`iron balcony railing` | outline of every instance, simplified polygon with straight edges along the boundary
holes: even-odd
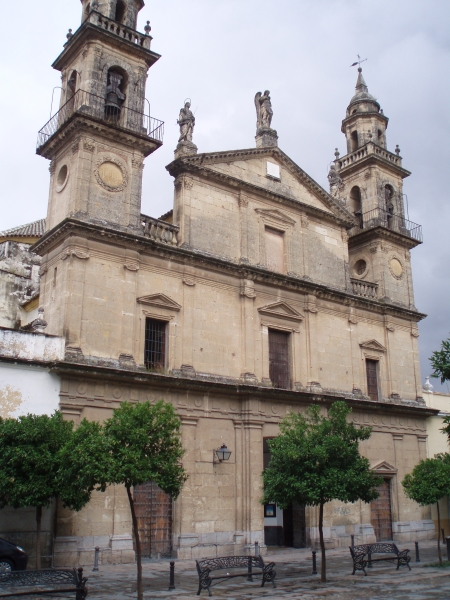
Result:
[[[355,213],[355,217],[358,221],[358,225],[354,227],[349,231],[349,235],[356,235],[362,231],[378,227],[383,227],[409,237],[420,243],[423,241],[422,230],[422,226],[407,220],[402,216],[393,214],[380,208],[376,208],[363,214],[359,213]]]
[[[80,89],[63,105],[60,109],[42,128],[38,133],[37,146],[38,149],[44,145],[72,115],[76,113],[92,117],[123,129],[130,130],[162,143],[164,130],[164,122],[156,119],[125,106],[123,106],[118,114],[109,114],[105,107],[106,99]]]

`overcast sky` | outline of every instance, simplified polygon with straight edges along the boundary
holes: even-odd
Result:
[[[197,122],[193,139],[201,152],[254,147],[255,123],[254,94],[269,88],[274,110],[272,125],[278,132],[280,148],[327,190],[327,171],[336,146],[345,155],[345,139],[339,128],[355,86],[357,71],[349,66],[359,55],[366,59],[363,72],[371,94],[377,98],[389,119],[387,142],[391,152],[399,144],[404,167],[413,173],[405,182],[404,191],[408,195],[410,220],[423,225],[424,244],[412,251],[416,307],[429,315],[420,325],[422,379],[431,372],[427,358],[450,333],[449,223],[450,219],[449,183],[450,175],[449,128],[450,92],[450,0],[441,0],[151,0],[141,12],[137,28],[142,32],[146,19],[152,24],[152,49],[163,56],[149,71],[147,94],[153,116],[166,122],[164,146],[146,160],[142,208],[143,213],[158,217],[173,206],[173,182],[164,167],[172,160],[178,134],[176,119],[186,97],[191,98]],[[49,118],[53,87],[60,85],[59,74],[49,66],[61,51],[69,27],[75,31],[80,24],[81,6],[79,0],[27,0],[5,3],[2,16],[0,80],[2,199],[0,217],[0,231],[46,216],[48,185],[48,161],[34,154],[37,132]]]

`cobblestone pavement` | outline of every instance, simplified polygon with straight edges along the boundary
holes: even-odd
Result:
[[[399,571],[389,563],[379,563],[369,570],[366,578],[362,572],[352,576],[352,566],[348,549],[341,548],[327,551],[327,584],[320,584],[320,575],[311,576],[312,563],[310,550],[278,549],[270,550],[265,560],[275,561],[277,568],[277,589],[269,585],[262,589],[256,581],[252,584],[238,578],[219,584],[212,589],[213,597],[231,600],[253,600],[259,598],[288,598],[294,600],[305,598],[309,599],[382,600],[389,598],[409,600],[435,599],[450,600],[450,570],[423,566],[437,560],[436,543],[424,542],[420,544],[421,563],[415,563],[414,544],[399,544],[400,548],[410,547],[412,558],[410,571],[404,566]],[[194,561],[189,560],[175,561],[175,590],[168,592],[169,578],[169,560],[144,561],[143,568],[144,600],[171,598],[179,600],[196,597],[198,579]],[[88,578],[89,598],[96,599],[120,600],[136,598],[136,565],[131,565],[99,566],[99,573],[85,567],[85,574]],[[208,598],[207,592],[203,591],[201,597]]]

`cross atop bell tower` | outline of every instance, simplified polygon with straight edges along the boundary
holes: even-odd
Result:
[[[70,30],[64,48],[52,66],[61,72],[62,90],[59,110],[38,133],[37,153],[51,160],[50,171],[51,175],[47,225],[47,231],[68,217],[99,220],[124,227],[139,227],[143,159],[162,145],[163,123],[150,117],[146,108],[145,89],[148,69],[161,57],[151,50],[150,26],[148,21],[143,34],[136,31],[137,15],[144,5],[143,0],[82,0],[82,24],[73,35]]]

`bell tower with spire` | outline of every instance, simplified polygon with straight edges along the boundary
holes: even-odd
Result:
[[[143,34],[136,31],[137,15],[144,5],[143,0],[82,0],[82,24],[73,35],[70,29],[63,50],[52,66],[61,72],[62,86],[60,109],[40,131],[38,136],[37,153],[51,161],[50,168],[51,177],[46,230],[52,229],[68,217],[91,219],[134,228],[139,225],[143,159],[162,145],[163,123],[151,118],[146,107],[145,89],[148,69],[159,59],[159,55],[152,51],[149,21]]]
[[[387,148],[386,132],[388,120],[378,102],[369,92],[359,65],[355,92],[346,111],[341,130],[346,138],[347,154],[340,158],[338,150],[329,176],[332,195],[338,197],[355,217],[355,225],[349,232],[349,263],[352,286],[357,293],[415,310],[409,251],[423,241],[421,227],[406,218],[403,189],[403,179],[409,176],[410,172],[403,168],[399,146],[391,153]]]

